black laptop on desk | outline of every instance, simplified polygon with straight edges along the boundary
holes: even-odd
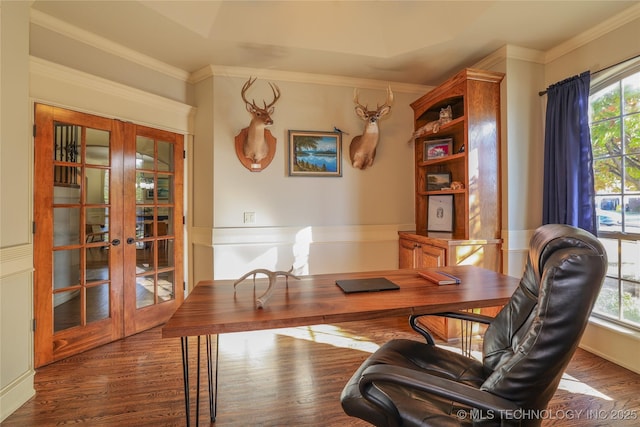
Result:
[[[370,292],[388,290],[396,290],[400,287],[384,277],[376,277],[374,278],[346,279],[342,280],[336,280],[336,284],[346,293]]]

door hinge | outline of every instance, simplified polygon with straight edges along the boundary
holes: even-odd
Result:
[[[183,159],[186,159],[186,150],[183,150]]]
[[[36,330],[36,319],[32,319],[32,329],[34,333]]]
[[[33,137],[36,137],[36,126],[34,123],[33,128]]]
[[[186,281],[183,281],[183,289],[186,293],[187,289]]]
[[[182,216],[182,224],[185,225],[186,223],[186,221],[185,216]]]
[[[35,234],[36,232],[36,224],[34,220],[32,223],[32,234]]]

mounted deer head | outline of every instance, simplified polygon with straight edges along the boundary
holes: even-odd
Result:
[[[273,124],[271,116],[274,111],[273,105],[276,103],[280,96],[280,91],[277,85],[269,83],[274,96],[273,101],[268,104],[263,99],[263,108],[256,105],[255,101],[249,102],[245,96],[246,92],[253,84],[257,78],[250,77],[241,90],[241,96],[246,105],[247,110],[252,116],[248,129],[247,136],[243,145],[243,150],[244,156],[256,164],[267,157],[269,153],[269,145],[265,138],[265,128]]]
[[[376,110],[368,110],[367,106],[360,104],[358,100],[358,91],[354,88],[354,102],[356,105],[355,110],[357,115],[365,121],[365,125],[363,134],[353,138],[350,145],[350,158],[353,168],[365,169],[373,164],[376,153],[376,149],[379,138],[379,132],[378,121],[390,112],[393,99],[393,94],[389,86],[387,89],[387,98],[384,104],[377,106]]]

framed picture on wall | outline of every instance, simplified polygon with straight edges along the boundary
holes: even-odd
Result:
[[[289,176],[313,176],[340,177],[342,174],[342,142],[340,132],[304,131],[289,130]]]
[[[432,231],[453,232],[454,218],[453,212],[454,206],[454,195],[433,195],[428,197],[427,231]]]

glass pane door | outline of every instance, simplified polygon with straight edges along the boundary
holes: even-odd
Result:
[[[66,123],[54,122],[54,152],[53,206],[53,301],[54,333],[67,329],[92,323],[109,317],[111,276],[109,266],[109,207],[110,132]]]
[[[122,153],[121,130],[113,120],[44,105],[36,104],[36,124],[34,170],[34,267],[35,367],[39,366],[114,340],[122,336],[122,286],[123,280],[121,267],[122,251],[118,244],[122,228],[122,197],[113,197],[122,193]]]
[[[35,367],[40,366],[158,325],[168,320],[183,299],[182,239],[182,198],[183,136],[176,134],[36,103],[36,126],[34,168],[34,271]]]
[[[144,136],[137,135],[136,140],[136,236],[135,240],[136,250],[136,308],[141,308],[175,299],[174,252],[173,224],[174,220],[174,191],[173,178],[174,164],[172,143]]]
[[[125,252],[125,277],[135,276],[135,286],[125,281],[125,311],[134,313],[125,323],[125,334],[129,335],[159,324],[167,320],[183,299],[182,238],[182,166],[183,138],[178,134],[135,125],[131,137],[126,137],[125,157],[129,159],[125,171],[125,199],[133,201],[125,204],[124,210],[127,241]],[[136,264],[129,265],[134,259]]]

